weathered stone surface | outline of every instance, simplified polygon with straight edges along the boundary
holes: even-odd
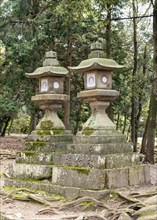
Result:
[[[106,169],[121,168],[127,167],[130,166],[139,164],[140,162],[139,154],[135,153],[134,154],[132,153],[126,153],[124,154],[114,154],[106,156]]]
[[[93,168],[91,167],[98,168],[105,168],[105,156],[95,155],[91,155],[77,154],[54,154],[54,164],[57,165],[65,166],[80,167],[84,167]]]
[[[93,169],[82,168],[70,167],[53,167],[52,172],[52,182],[53,184],[57,184],[62,186],[77,187],[87,189],[103,189],[105,186],[105,173],[103,170]]]
[[[37,191],[35,190],[40,190],[45,191],[52,194],[56,195],[65,196],[66,187],[61,186],[57,185],[54,185],[50,182],[46,183],[43,181],[35,181],[27,180],[27,181],[20,179],[12,180],[14,179],[7,179],[9,178],[5,179],[5,186],[7,186],[15,188],[26,188],[31,189]]]
[[[39,164],[44,165],[53,164],[53,154],[47,153],[40,153],[33,151],[21,151],[23,152],[18,152],[16,155],[16,163],[22,163],[35,164]]]
[[[72,143],[73,141],[73,135],[69,132],[71,131],[66,130],[65,132],[64,130],[64,133],[54,135],[54,132],[52,135],[48,135],[44,133],[44,130],[43,133],[38,134],[38,131],[34,131],[27,137],[26,142],[33,142],[31,141],[35,142],[33,141],[38,142],[49,142],[53,143],[60,142],[65,142]]]
[[[66,187],[65,191],[65,195],[66,199],[70,201],[75,200],[80,197],[80,188],[75,188],[77,187],[73,188],[75,187]]]
[[[147,183],[147,184],[151,182],[150,181],[149,166],[147,165],[141,165],[137,166],[129,167],[129,185],[139,185]]]
[[[52,175],[52,168],[47,166],[41,165],[22,164],[12,164],[14,165],[10,165],[9,170],[9,174],[11,177],[11,178],[28,179],[37,180],[50,178]]]
[[[118,143],[114,142],[116,143],[112,143],[96,144],[88,144],[90,143],[84,144],[68,144],[67,147],[67,153],[80,153],[90,155],[103,155],[119,153],[126,153],[133,152],[132,143],[128,143],[122,142],[123,143]]]
[[[105,133],[103,134],[102,132],[102,135],[98,135],[93,133],[94,134],[90,134],[89,135],[88,130],[86,134],[84,133],[80,135],[77,135],[74,140],[74,143],[77,144],[98,144],[115,143],[122,143],[126,141],[126,136],[122,134],[117,134],[117,135]]]
[[[128,186],[128,168],[123,168],[119,169],[112,169],[106,170],[106,186],[109,188],[119,188]]]
[[[23,150],[28,151],[46,152],[64,152],[62,153],[66,152],[67,147],[67,143],[63,142],[47,142],[33,141],[35,142],[31,141],[33,142],[25,142],[25,145],[23,146]]]
[[[151,180],[150,170],[150,166],[148,164],[144,164],[146,165],[143,165],[144,172],[144,176],[145,184],[150,184]]]
[[[66,198],[68,200],[72,200],[72,198],[76,197],[76,198],[80,197],[89,196],[98,199],[103,199],[109,192],[109,190],[87,190],[74,187],[68,187],[56,185],[54,185],[50,182],[51,183],[44,183],[44,181],[34,181],[36,182],[29,181],[8,179],[5,179],[5,185],[10,187],[21,188],[28,188],[34,190],[40,190],[45,191],[52,194],[62,196]],[[69,195],[69,191],[71,192]]]

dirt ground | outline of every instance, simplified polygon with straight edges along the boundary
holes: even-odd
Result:
[[[4,213],[10,215],[10,219],[21,220],[55,220],[74,219],[81,220],[90,219],[88,220],[95,219],[102,219],[98,217],[90,218],[85,218],[85,216],[90,216],[95,215],[102,210],[98,209],[91,210],[79,208],[73,208],[75,207],[70,208],[57,212],[57,208],[62,206],[66,201],[55,201],[51,203],[54,208],[54,213],[50,212],[39,215],[38,212],[46,208],[46,206],[42,204],[36,202],[30,201],[20,201],[8,198],[0,193],[0,213]],[[5,173],[9,164],[15,163],[15,159],[10,159],[15,156],[17,150],[21,149],[21,139],[15,139],[14,141],[9,139],[9,141],[5,144],[0,141],[0,153],[1,151],[0,158],[0,191],[2,190],[4,182],[4,177],[3,173]],[[135,188],[123,189],[119,191],[126,195],[141,193],[149,193],[157,191],[157,164],[153,165],[150,165],[151,179],[151,186]],[[118,197],[114,198],[113,194],[108,194],[104,204],[111,208],[118,208],[122,201]],[[13,156],[9,158],[10,151]],[[9,147],[11,142],[14,147]],[[113,218],[107,218],[108,220]],[[6,152],[6,156],[5,153],[3,153]]]

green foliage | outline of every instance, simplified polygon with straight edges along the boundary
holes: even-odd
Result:
[[[24,134],[28,134],[29,132],[30,121],[30,117],[28,113],[26,112],[26,108],[24,108],[20,111],[19,111],[17,115],[9,125],[10,131],[9,131],[10,133],[19,134],[23,133]]]

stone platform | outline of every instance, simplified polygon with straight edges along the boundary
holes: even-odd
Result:
[[[75,199],[81,196],[90,195],[95,197],[101,195],[106,192],[107,189],[112,189],[150,184],[150,174],[148,165],[140,163],[139,154],[133,152],[131,143],[127,143],[124,135],[115,130],[97,131],[91,130],[78,132],[77,136],[73,137],[71,133],[67,131],[59,134],[47,135],[42,136],[35,133],[29,136],[23,146],[23,150],[17,153],[16,160],[16,164],[12,165],[9,170],[10,179],[5,179],[5,186],[23,187],[41,190],[45,190],[51,193],[61,195],[69,199]]]

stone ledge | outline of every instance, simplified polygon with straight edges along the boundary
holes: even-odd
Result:
[[[132,143],[126,142],[118,143],[114,142],[116,143],[112,143],[96,144],[92,144],[88,143],[84,144],[69,144],[68,143],[66,152],[71,153],[80,153],[90,155],[104,155],[109,154],[122,153],[126,153],[133,152],[133,150]]]
[[[39,134],[41,135],[36,134],[35,130],[34,132],[30,133],[32,134],[30,135],[26,138],[26,142],[43,142],[41,141],[46,142],[53,142],[51,143],[55,142],[53,143],[60,142],[65,142],[72,143],[73,141],[73,135],[69,132],[56,135],[48,135],[42,134],[44,135]]]
[[[95,135],[81,135],[83,136],[79,135],[81,136],[76,136],[74,140],[74,143],[77,144],[99,144],[114,143],[123,143],[125,142],[126,144],[126,139],[125,135],[99,135],[101,136]]]
[[[34,190],[38,190],[45,191],[52,194],[62,196],[66,198],[68,200],[74,200],[80,197],[89,196],[90,196],[97,199],[101,199],[111,190],[105,189],[107,190],[87,190],[74,187],[67,187],[55,185],[49,183],[49,184],[44,183],[40,181],[35,182],[27,181],[28,182],[21,180],[5,179],[5,186],[7,186],[15,188],[28,188]]]
[[[100,190],[105,188],[105,172],[104,170],[94,169],[83,168],[77,167],[53,167],[52,170],[52,184],[70,187],[76,187],[84,189],[91,189]]]
[[[49,142],[43,141],[30,141],[28,142],[29,141],[25,142],[22,149],[28,151],[46,152],[66,152],[67,146],[68,143],[66,142],[56,142],[54,143],[50,141]]]
[[[43,165],[21,164],[11,164],[9,167],[9,174],[11,178],[26,179],[38,180],[47,179],[51,178],[52,174],[52,167],[47,166]]]

